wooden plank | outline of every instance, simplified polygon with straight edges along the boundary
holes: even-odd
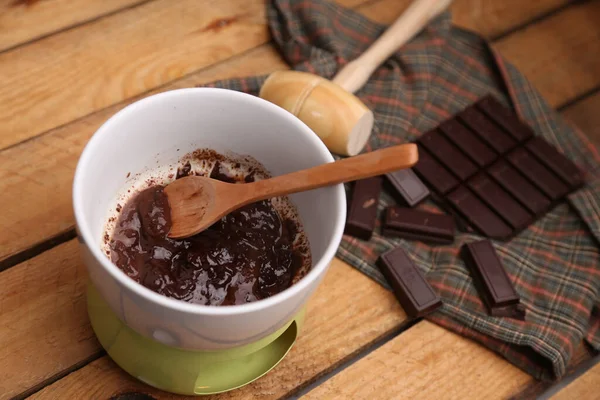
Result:
[[[0,273],[3,290],[0,299],[0,354],[0,399],[9,398],[69,369],[75,363],[98,353],[100,348],[89,325],[85,307],[84,288],[87,273],[78,260],[77,241],[71,241],[41,255],[30,261]],[[277,369],[264,378],[237,393],[265,398],[277,398],[322,374],[383,336],[397,329],[407,318],[392,294],[356,270],[336,259],[316,293],[309,302],[306,326],[293,350]],[[67,376],[39,393],[40,398],[107,398],[127,388],[147,391],[147,386],[133,381],[114,364],[101,360]]]
[[[571,5],[562,11],[505,38],[495,44],[496,48],[528,78],[553,107],[558,107],[599,86],[600,80],[600,32],[598,25],[600,18],[600,1],[589,1]]]
[[[16,267],[0,273],[1,290],[0,294],[0,374],[0,399],[7,399],[20,393],[98,352],[99,345],[89,326],[84,291],[87,279],[86,271],[80,262],[76,241],[71,241],[55,248],[39,256]]]
[[[0,54],[0,76],[10,78],[3,80],[0,92],[0,125],[2,129],[0,148],[7,146],[159,86],[194,71],[269,41],[265,13],[264,0],[239,0],[200,2],[193,0],[157,0],[49,37],[26,46]]]
[[[556,382],[532,380],[521,392],[511,395],[511,400],[528,400],[539,396],[555,385],[560,385],[561,381]],[[574,373],[593,357],[593,354],[586,342],[581,341],[581,343],[576,347],[567,367],[565,378]]]
[[[563,111],[563,115],[581,129],[596,146],[600,147],[600,92],[596,92],[596,93],[568,107]]]
[[[110,16],[0,54],[0,76],[7,77],[0,86],[0,127],[0,149],[9,146],[113,104],[156,88],[183,76],[265,43],[269,40],[265,11],[265,0],[198,1],[194,0],[155,0]],[[362,3],[366,0],[338,0],[341,4],[351,6]]]
[[[533,1],[511,0],[498,1],[496,0],[485,0],[475,1],[455,0],[452,5],[453,21],[457,25],[480,33],[489,38],[494,38],[527,23],[532,20],[563,6],[569,3],[569,0],[555,0]]]
[[[555,395],[550,398],[553,400],[570,400],[574,399],[581,400],[596,400],[600,397],[599,393],[600,375],[600,363],[594,366],[564,388]]]
[[[1,0],[0,6],[0,51],[13,47],[60,30],[65,29],[122,9],[146,2],[147,0],[106,0],[100,1],[78,0],[46,0],[42,1],[22,0]]]
[[[78,156],[85,143],[97,128],[108,118],[136,98],[131,99],[55,129],[37,139],[28,141],[10,149],[0,152],[0,204],[4,204],[5,212],[0,214],[0,225],[6,227],[0,234],[0,264],[13,255],[24,251],[48,238],[73,227],[70,191],[71,181]],[[266,73],[286,67],[271,47],[263,47],[205,70],[192,74],[188,77],[144,95],[166,90],[191,86],[222,78]],[[402,11],[408,1],[384,0],[368,4],[358,10],[374,20],[384,23],[393,20],[398,13]],[[505,26],[512,20],[521,21],[518,7],[506,9],[503,20],[490,19],[490,24],[498,22]],[[555,5],[554,0],[533,2],[539,6],[538,12],[542,13]],[[356,5],[357,1],[344,0],[346,5]],[[470,8],[462,7],[458,9],[466,13]],[[455,16],[461,17],[457,10]],[[468,0],[476,3],[480,0]],[[21,199],[17,203],[12,199]],[[513,10],[510,15],[507,10]]]
[[[471,341],[426,321],[422,321],[308,393],[301,399],[391,399],[408,398],[455,399],[504,399],[518,392],[532,380],[530,376],[483,347]]]

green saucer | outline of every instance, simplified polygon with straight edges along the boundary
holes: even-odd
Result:
[[[184,350],[167,346],[142,336],[121,322],[112,311],[93,286],[89,284],[87,293],[89,318],[96,335],[110,357],[123,369],[131,375],[144,382],[159,389],[174,393],[188,395],[206,395],[224,392],[241,387],[259,378],[271,370],[282,360],[292,347],[300,331],[304,318],[304,309],[298,313],[296,317],[275,333],[254,343],[228,350],[205,352]]]

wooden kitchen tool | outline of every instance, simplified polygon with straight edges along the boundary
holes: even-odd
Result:
[[[185,238],[201,232],[230,212],[247,204],[266,199],[379,175],[398,170],[412,167],[418,160],[418,152],[415,143],[394,146],[291,173],[251,183],[241,184],[227,183],[206,177],[189,176],[176,180],[164,188],[169,203],[172,225],[168,236],[172,238]]]
[[[357,59],[349,63],[337,73],[331,82],[321,77],[308,73],[296,71],[279,71],[270,75],[262,86],[259,96],[287,110],[305,122],[323,141],[331,152],[346,156],[359,154],[370,137],[374,121],[373,113],[353,94],[363,86],[377,67],[414,36],[434,17],[441,13],[450,4],[452,0],[415,0],[382,35]]]

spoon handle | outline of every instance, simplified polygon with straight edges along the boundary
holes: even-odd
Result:
[[[418,160],[418,152],[416,144],[403,144],[382,149],[356,156],[343,159],[332,163],[328,163],[307,169],[244,185],[248,191],[248,202],[257,201],[279,196],[333,185],[345,182],[362,179],[398,170],[412,167]]]

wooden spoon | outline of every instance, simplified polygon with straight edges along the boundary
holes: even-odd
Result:
[[[230,184],[206,177],[190,176],[179,179],[166,186],[165,190],[171,211],[172,226],[168,236],[175,239],[189,237],[202,231],[232,211],[250,203],[266,199],[379,175],[398,170],[412,167],[418,160],[418,153],[416,144],[405,144],[391,147],[284,175],[247,184]]]
[[[364,86],[373,72],[397,50],[411,39],[433,18],[445,10],[452,0],[414,0],[410,5],[384,33],[360,56],[347,64],[329,81],[319,76],[305,72],[293,71],[278,71],[271,74],[263,84],[259,96],[285,109],[306,123],[321,139],[331,152],[346,156],[354,156],[361,151],[370,137],[374,121],[373,113],[354,93]]]

